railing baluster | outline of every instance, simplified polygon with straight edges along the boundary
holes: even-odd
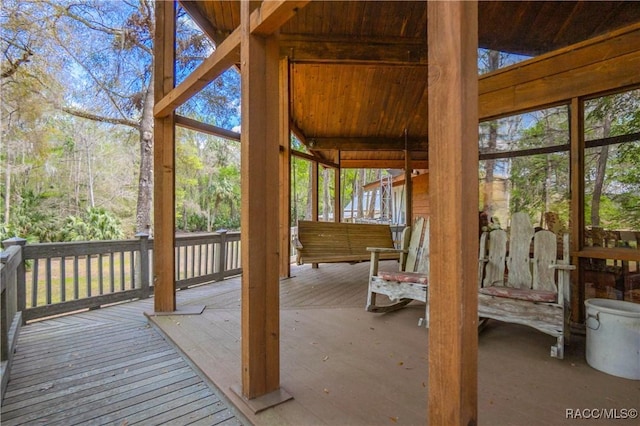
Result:
[[[229,265],[229,269],[236,269],[238,266],[238,261],[239,257],[238,252],[239,245],[235,240],[232,244],[234,256],[233,257],[233,262]]]
[[[62,302],[67,300],[66,299],[66,259],[64,255],[60,259],[60,287],[61,285],[60,294],[61,294],[60,298]]]
[[[31,307],[35,307],[37,306],[38,298],[38,273],[39,259],[35,259],[33,265],[32,283],[31,298]]]
[[[110,292],[113,293],[115,292],[115,271],[114,258],[114,254],[115,253],[111,252],[109,258],[110,279]]]
[[[134,289],[135,287],[135,250],[134,252],[133,250],[129,252],[130,270],[130,289]]]
[[[240,265],[239,264],[240,261],[239,256],[239,246],[238,242],[234,242],[234,264],[233,262],[234,269],[239,268]]]
[[[205,257],[204,264],[205,270],[204,274],[206,275],[209,274],[209,255],[210,245],[208,244],[206,244],[205,249]]]
[[[176,261],[175,268],[176,269],[175,273],[176,277],[176,281],[180,281],[180,276],[181,256],[181,250],[179,246],[175,248],[176,257]]]
[[[193,245],[189,247],[191,250],[191,277],[189,278],[192,278],[196,276],[196,270],[195,272],[196,264],[196,247],[197,246]]]
[[[188,273],[187,275],[188,267],[188,250],[186,246],[182,248],[184,249],[184,255],[183,260],[184,264],[183,265],[184,279],[188,278]]]
[[[85,271],[87,279],[86,287],[87,289],[87,297],[91,297],[92,293],[91,266],[91,255],[87,253],[86,258],[86,266]]]
[[[120,290],[124,292],[125,286],[125,260],[124,251],[120,251]]]
[[[51,258],[47,256],[45,263],[45,269],[46,291],[46,304],[51,304],[52,302],[52,286],[51,281],[52,283],[51,264]]]
[[[227,256],[227,230],[219,230],[217,231],[220,236],[219,250],[218,263],[218,272],[219,274],[217,280],[220,281],[224,279],[225,275]]]
[[[79,260],[79,256],[75,255],[73,260],[74,268],[74,274],[73,278],[74,286],[74,300],[78,300],[80,298],[79,295],[79,264],[78,266]]]
[[[103,255],[100,253],[97,258],[98,260],[98,269],[99,289],[99,293],[100,295],[104,294],[103,287]]]

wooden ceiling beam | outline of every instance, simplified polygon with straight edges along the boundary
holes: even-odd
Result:
[[[570,102],[571,98],[584,97],[640,84],[640,75],[637,71],[640,67],[640,23],[638,23],[596,38],[549,53],[479,77],[479,117],[481,121],[487,120]]]
[[[297,11],[307,5],[310,0],[274,0],[270,1],[264,1],[258,9],[251,13],[250,32],[256,35],[267,36],[272,34],[277,31],[280,27],[295,15]]]
[[[298,63],[372,63],[379,65],[427,65],[426,41],[422,39],[396,38],[377,38],[371,37],[355,39],[346,39],[342,37],[314,37],[297,35],[293,36],[281,35],[279,39],[281,56],[288,56],[291,62]]]
[[[207,17],[203,14],[201,9],[197,5],[198,2],[186,0],[179,0],[180,6],[184,9],[194,22],[211,41],[217,45],[221,43],[228,34],[220,31],[213,26]]]
[[[426,139],[408,139],[406,145],[404,138],[365,137],[321,137],[317,138],[307,138],[306,144],[309,149],[319,151],[331,150],[354,151],[370,151],[374,150],[393,151],[401,151],[408,149],[411,151],[428,151],[428,144]]]
[[[338,169],[341,166],[337,163],[326,159],[317,155],[309,154],[299,151],[295,150],[291,150],[291,156],[305,159],[309,161],[316,162],[325,166]]]
[[[296,138],[301,142],[306,145],[307,141],[306,137],[300,128],[292,121],[290,123],[290,127],[291,131]]]
[[[173,112],[180,106],[186,102],[225,71],[236,63],[240,61],[240,41],[241,35],[239,27],[234,32],[218,45],[217,49],[177,86],[157,103],[154,108],[154,117],[159,118],[167,116]]]
[[[404,169],[405,165],[405,159],[341,159],[340,164],[340,168],[345,169],[349,168],[364,169]],[[429,169],[429,164],[428,160],[416,160],[412,159],[411,164],[413,169]]]
[[[239,26],[217,46],[216,50],[181,83],[154,105],[154,114],[156,118],[166,117],[196,94],[230,67],[240,62],[240,47],[241,31]],[[280,0],[276,1],[263,2],[261,7],[252,12],[250,30],[252,34],[266,36],[274,32],[300,9],[310,0],[290,1]],[[190,9],[185,9],[188,13]]]
[[[196,131],[218,137],[239,142],[241,137],[240,133],[235,132],[209,124],[198,121],[184,116],[176,115],[175,118],[175,124],[179,126],[187,129]]]

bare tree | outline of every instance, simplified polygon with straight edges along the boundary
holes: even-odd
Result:
[[[60,111],[87,120],[127,127],[137,133],[139,142],[139,157],[135,159],[139,168],[136,214],[136,231],[145,231],[151,228],[151,214],[153,179],[153,108],[154,102],[152,66],[153,62],[154,4],[153,0],[130,0],[117,2],[101,0],[74,2],[48,0],[37,2],[26,2],[21,13],[31,21],[42,23],[38,49],[25,48],[23,56],[36,59],[42,70],[51,80],[41,84],[36,90],[43,99]],[[214,48],[194,25],[184,25],[185,13],[179,13],[179,26],[178,59],[181,69],[187,69],[202,60]],[[2,74],[11,75],[24,61],[21,56],[3,65]]]

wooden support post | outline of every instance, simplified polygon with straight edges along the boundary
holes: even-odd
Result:
[[[339,167],[334,169],[334,222],[341,222],[342,218],[341,188],[341,168]],[[340,153],[339,149],[336,153],[336,163],[339,164],[340,162]]]
[[[175,293],[175,140],[174,112],[162,118],[155,118],[154,123],[154,250],[153,274],[154,294],[154,311],[159,312],[171,312],[176,310]],[[156,103],[174,88],[175,36],[175,2],[156,1],[156,33],[154,47],[154,96]]]
[[[311,221],[317,221],[319,216],[318,214],[319,210],[319,176],[318,163],[314,161],[311,164],[312,169],[311,172],[312,176],[311,199]]]
[[[149,234],[145,233],[137,233],[136,236],[139,240],[140,244],[140,251],[138,257],[138,264],[136,265],[137,271],[136,275],[141,282],[137,283],[142,290],[142,298],[148,298],[150,294],[149,271],[149,267],[150,263],[149,258]]]
[[[571,240],[570,244],[572,253],[580,251],[584,244],[585,215],[584,190],[585,186],[584,179],[585,144],[584,135],[584,104],[579,98],[573,98],[570,105],[570,151],[571,215],[570,232]],[[585,296],[584,279],[584,270],[579,257],[572,257],[572,263],[578,267],[571,275],[571,322],[580,324],[584,323],[584,300]]]
[[[279,214],[279,121],[278,116],[280,112],[278,77],[279,73],[278,46],[274,36],[267,39],[252,34],[250,30],[250,3],[244,0],[241,4],[242,123],[241,144],[241,203],[242,299],[241,329],[242,333],[242,396],[248,401],[278,391],[280,386],[279,325],[279,261],[278,257],[279,241]]]
[[[16,283],[17,287],[17,311],[25,311],[26,307],[26,272],[25,263],[21,262],[17,269],[17,279]],[[19,246],[23,248],[27,244],[27,240],[19,237],[13,237],[6,240],[2,241],[2,246],[5,250],[12,246]],[[26,325],[26,318],[22,324],[22,325]]]
[[[311,165],[312,168],[311,173],[311,216],[310,221],[318,221],[319,217],[319,168],[318,162],[312,160]],[[316,269],[319,267],[318,263],[312,263],[312,268]]]
[[[428,350],[429,368],[428,391],[428,423],[432,425],[477,425],[477,374],[478,326],[477,307],[478,208],[478,80],[477,70],[478,26],[478,2],[427,2],[428,52],[430,195],[431,220],[429,297],[430,321]]]
[[[280,278],[290,277],[291,238],[291,152],[290,119],[289,64],[288,58],[280,58],[279,77],[279,106],[280,110],[279,123],[280,159],[280,206],[279,210],[280,216]]]
[[[220,236],[219,248],[215,252],[215,257],[217,276],[216,281],[223,281],[225,277],[225,273],[227,260],[227,229],[221,229],[216,231]]]
[[[412,167],[411,154],[410,150],[406,149],[404,150],[405,164],[404,166],[405,170],[405,222],[406,226],[411,226],[413,222],[413,212],[412,203],[413,199],[412,172]]]

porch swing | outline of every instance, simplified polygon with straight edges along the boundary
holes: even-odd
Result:
[[[320,263],[356,263],[370,260],[371,255],[367,249],[369,247],[380,247],[394,250],[394,243],[391,228],[385,224],[370,224],[335,222],[323,222],[315,220],[297,220],[297,233],[292,240],[296,251],[297,264],[311,264],[315,267]],[[381,259],[392,260],[398,260],[400,256],[398,252],[389,252],[381,255]],[[297,209],[297,193],[294,189],[294,202]],[[296,166],[294,162],[294,187],[296,189],[295,170]],[[297,219],[297,211],[293,211]]]

